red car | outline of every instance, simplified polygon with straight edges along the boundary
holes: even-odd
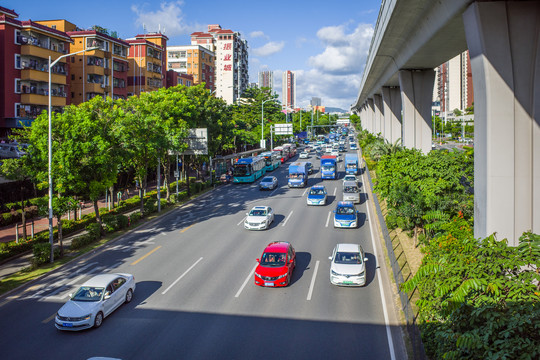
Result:
[[[296,265],[296,254],[294,249],[289,242],[279,241],[281,242],[272,242],[266,247],[260,259],[257,259],[258,265],[255,271],[255,284],[260,286],[269,287],[277,287],[289,285],[292,275],[292,273]]]

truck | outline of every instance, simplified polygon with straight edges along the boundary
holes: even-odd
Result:
[[[320,165],[321,173],[321,178],[324,179],[337,179],[337,161],[336,156],[330,155],[324,155],[322,156],[321,157],[321,167]]]
[[[350,174],[357,175],[359,167],[358,156],[357,154],[351,154],[349,153],[345,155],[345,170],[346,174]]]
[[[308,180],[308,167],[306,162],[295,162],[289,165],[288,186],[291,187],[306,187]]]

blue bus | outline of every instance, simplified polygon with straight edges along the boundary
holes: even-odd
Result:
[[[266,162],[264,158],[257,156],[252,157],[242,158],[237,161],[233,167],[233,183],[248,183],[253,182],[259,178],[266,173]]]
[[[270,152],[264,152],[259,155],[264,158],[266,166],[265,167],[266,172],[269,172],[274,170],[280,166],[281,162],[281,160],[277,153],[272,151],[268,151]]]

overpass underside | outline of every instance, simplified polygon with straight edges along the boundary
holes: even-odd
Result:
[[[475,103],[475,220],[474,229],[475,237],[485,237],[496,232],[498,240],[507,238],[510,244],[517,245],[520,236],[526,231],[540,232],[540,1],[472,1],[459,12],[471,61]],[[375,134],[379,134],[391,143],[401,138],[404,147],[420,149],[424,153],[430,152],[432,138],[431,107],[435,73],[433,69],[441,63],[431,63],[431,67],[415,68],[400,67],[394,62],[394,75],[369,80],[369,74],[364,74],[363,84],[355,110],[360,115],[362,127]],[[379,74],[388,74],[389,70],[379,70]],[[368,90],[365,84],[377,84]],[[380,45],[375,51],[383,52]],[[396,53],[392,58],[400,58]]]

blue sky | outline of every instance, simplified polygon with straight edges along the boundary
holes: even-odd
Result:
[[[190,34],[195,31],[205,31],[208,24],[220,24],[222,28],[240,32],[243,38],[248,40],[250,82],[257,82],[257,73],[261,70],[274,70],[275,91],[281,96],[281,73],[286,70],[297,71],[297,101],[301,107],[308,107],[311,97],[320,97],[324,106],[341,108],[348,110],[358,94],[361,78],[380,6],[381,0],[335,0],[331,1],[277,0],[272,1],[238,0],[131,1],[121,0],[66,1],[54,0],[43,1],[33,0],[1,0],[0,5],[17,12],[20,20],[38,20],[65,19],[82,28],[98,25],[117,32],[121,38],[129,38],[144,32],[143,24],[148,32],[162,30],[169,38],[168,45],[185,45],[190,43]]]

